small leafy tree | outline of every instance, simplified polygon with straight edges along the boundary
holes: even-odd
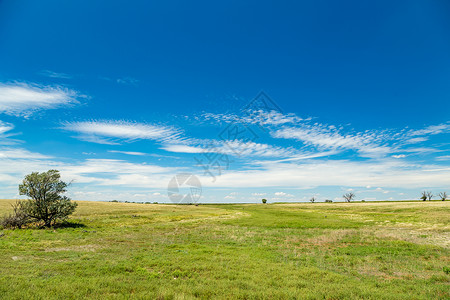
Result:
[[[262,199],[262,203],[265,204],[267,203],[267,199]]]
[[[34,172],[26,176],[23,181],[19,186],[19,191],[20,195],[26,195],[32,199],[23,202],[23,210],[29,219],[39,222],[43,222],[45,227],[51,226],[57,221],[64,220],[75,211],[77,204],[61,194],[66,193],[66,189],[69,184],[60,180],[60,174],[58,170],[48,170],[50,171],[40,173],[38,172]]]
[[[442,201],[445,201],[448,197],[447,193],[445,192],[440,192],[438,196]]]
[[[312,203],[314,203],[316,200],[317,199],[313,196],[309,201]]]
[[[353,192],[349,192],[345,194],[344,193],[343,198],[347,201],[345,202],[350,202],[355,198],[355,194]]]

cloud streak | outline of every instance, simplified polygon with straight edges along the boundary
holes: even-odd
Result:
[[[272,136],[276,138],[293,139],[301,142],[306,145],[315,147],[320,150],[356,150],[361,156],[368,157],[381,157],[393,151],[392,147],[386,143],[389,140],[393,140],[397,135],[386,131],[382,132],[370,131],[344,134],[343,129],[318,123],[314,124],[304,124],[298,127],[287,127],[271,132]]]
[[[180,153],[218,153],[228,155],[243,157],[255,156],[256,157],[290,157],[299,155],[298,151],[292,148],[285,148],[267,144],[248,141],[246,142],[239,140],[207,140],[200,144],[195,140],[186,140],[186,143],[192,143],[190,144],[167,144],[162,146],[161,149],[171,152]]]
[[[67,79],[71,79],[73,77],[69,75],[64,73],[60,73],[48,70],[44,70],[38,73],[43,76],[45,76],[51,78]]]
[[[115,153],[128,155],[137,156],[143,156],[148,155],[147,153],[131,151],[126,151],[112,150],[107,151],[110,153]]]
[[[240,115],[234,114],[208,113],[204,113],[196,119],[204,122],[208,121],[212,121],[218,123],[229,123],[240,122],[248,125],[255,124],[266,126],[275,126],[287,124],[297,124],[301,122],[310,120],[310,118],[303,119],[292,113],[284,114],[280,112],[273,110],[269,111],[263,110],[249,110]]]
[[[11,136],[14,136],[18,134],[9,132],[12,131],[14,129],[14,125],[0,120],[0,145],[14,145],[18,143],[19,141],[16,140],[11,138]]]
[[[77,98],[82,97],[78,92],[59,86],[43,86],[35,84],[23,83],[0,83],[0,113],[16,116],[22,116],[26,117],[39,110],[55,109],[60,107],[69,106],[78,103]]]
[[[63,123],[61,129],[68,131],[74,132],[79,134],[78,138],[85,141],[103,144],[118,144],[123,141],[130,142],[140,140],[150,140],[162,142],[168,142],[179,139],[181,135],[181,131],[172,127],[160,125],[155,125],[131,122],[111,120],[109,121],[94,121],[72,122],[67,122]]]
[[[14,126],[12,124],[4,122],[0,120],[0,137],[6,137],[10,135],[5,133],[14,129]]]
[[[1,147],[0,148],[0,159],[49,159],[52,157],[38,153],[34,153],[22,148]]]

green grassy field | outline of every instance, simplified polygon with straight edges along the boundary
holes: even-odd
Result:
[[[53,229],[0,230],[0,299],[64,299],[87,298],[126,299],[130,298],[153,299],[235,298],[246,299],[450,299],[450,275],[445,270],[450,267],[450,202],[426,202],[333,203],[248,205],[212,205],[186,206],[89,202],[80,202],[77,211],[72,217],[69,226]],[[0,200],[0,215],[9,211],[12,200]]]

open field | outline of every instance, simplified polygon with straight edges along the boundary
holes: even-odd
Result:
[[[450,299],[450,275],[444,271],[450,264],[450,202],[417,202],[343,203],[175,206],[171,205],[80,202],[76,213],[72,216],[70,226],[53,229],[0,230],[0,298],[16,299],[97,298],[123,299],[128,298],[190,299],[194,298],[345,299],[351,298],[378,299]],[[12,200],[0,200],[0,216],[9,211]]]

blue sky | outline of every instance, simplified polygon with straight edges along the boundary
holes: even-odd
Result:
[[[73,180],[69,195],[76,199],[168,202],[167,184],[178,173],[193,173],[199,178],[203,187],[201,202],[260,202],[261,197],[273,201],[306,201],[311,197],[339,200],[345,191],[354,191],[359,199],[375,200],[419,198],[421,190],[450,191],[450,54],[450,4],[447,0],[366,2],[360,1],[166,1],[19,1],[5,0],[0,2],[0,198],[17,198],[17,186],[25,174],[55,168],[61,170],[64,180]]]

